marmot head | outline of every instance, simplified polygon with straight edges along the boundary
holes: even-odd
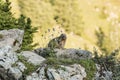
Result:
[[[67,38],[66,34],[61,34],[59,38],[62,40],[66,40]]]

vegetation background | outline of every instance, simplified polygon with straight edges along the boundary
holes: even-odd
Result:
[[[38,27],[38,32],[34,34],[33,42],[36,43],[36,41],[40,45],[36,47],[45,47],[48,42],[51,38],[52,34],[55,33],[54,37],[59,35],[61,30],[64,30],[67,34],[68,37],[67,42],[65,46],[67,48],[77,48],[86,49],[92,51],[93,51],[93,48],[96,47],[98,51],[99,50],[105,51],[108,54],[114,50],[120,47],[120,35],[119,37],[120,31],[120,0],[9,0],[12,2],[11,6],[12,6],[11,12],[13,13],[15,17],[19,17],[21,13],[28,17],[30,17],[32,21],[32,25],[36,27]],[[50,31],[52,32],[48,32],[49,28],[51,30],[54,26],[56,30],[56,32]],[[58,27],[55,26],[60,26],[60,30]],[[44,39],[43,37],[44,35]]]

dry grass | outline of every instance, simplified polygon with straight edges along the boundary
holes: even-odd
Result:
[[[116,28],[114,27],[119,25],[112,25],[112,22],[116,20],[113,19],[110,21],[101,18],[105,16],[101,16],[102,13],[101,12],[105,6],[105,15],[112,15],[111,14],[112,12],[117,15],[120,15],[120,1],[118,0],[78,0],[80,1],[79,6],[81,10],[81,14],[84,22],[84,31],[80,32],[83,34],[81,36],[77,36],[74,34],[71,35],[71,34],[72,33],[68,34],[68,39],[65,47],[68,48],[85,48],[92,51],[95,46],[96,38],[94,34],[94,32],[98,27],[102,27],[102,28],[107,35],[109,35],[110,27],[111,25],[111,28]],[[48,37],[48,40],[46,40],[42,39],[41,35],[49,28],[53,28],[52,27],[57,24],[56,23],[53,19],[54,15],[55,14],[53,9],[51,5],[43,0],[11,0],[13,3],[13,7],[12,11],[16,13],[16,15],[22,13],[26,15],[32,19],[33,23],[34,26],[38,26],[39,28],[38,33],[35,34],[34,38],[34,42],[37,42],[41,45],[38,47],[42,46],[46,46],[47,42],[50,40],[47,34],[46,37]],[[114,40],[112,41],[116,43],[114,44],[117,44],[115,40],[115,39],[117,36],[118,35],[114,36],[114,33],[113,35],[114,37],[113,38]],[[74,25],[73,27],[70,28],[74,28]],[[45,12],[44,13],[44,14],[41,13]],[[108,16],[110,17],[112,16]],[[43,26],[45,27],[42,27]]]

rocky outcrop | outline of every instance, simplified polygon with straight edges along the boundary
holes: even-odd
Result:
[[[59,58],[64,58],[77,59],[88,59],[92,58],[92,53],[86,50],[75,49],[71,48],[72,49],[55,49],[52,51],[56,53],[55,54],[58,58],[61,57]],[[39,49],[35,49],[34,52],[44,57],[45,56],[47,55],[50,50],[49,48],[37,48]]]
[[[23,51],[19,53],[15,52],[15,51],[19,50],[22,43],[22,39],[23,39],[24,32],[23,30],[15,29],[9,29],[11,30],[6,30],[0,31],[0,64],[0,80],[83,80],[86,76],[85,68],[80,65],[81,64],[65,65],[58,65],[61,66],[60,68],[56,69],[54,67],[50,67],[45,63],[46,59],[44,58],[39,54],[39,55],[34,51]],[[57,52],[56,54],[57,56],[62,56],[62,53],[60,53],[60,51],[69,53],[70,51],[71,53],[69,54],[75,53],[78,55],[79,55],[79,51],[75,50],[72,52],[71,51],[66,49],[67,50],[62,50],[56,49],[55,52]],[[34,71],[30,72],[30,74],[25,74],[28,73],[29,69],[32,69],[32,71],[34,67]],[[78,56],[76,56],[72,58],[77,58]],[[61,54],[60,55],[58,55],[57,54]],[[71,58],[73,57],[71,56],[70,56]],[[40,52],[42,52],[41,50]],[[76,53],[78,52],[78,54]],[[43,52],[42,54],[44,54]],[[68,53],[67,55],[69,55]]]
[[[22,75],[22,73],[18,67],[12,67],[12,65],[16,63],[18,60],[17,53],[15,51],[21,48],[19,46],[21,45],[24,33],[24,31],[17,29],[12,29],[10,30],[6,30],[0,31],[0,35],[2,36],[0,39],[0,79],[3,80],[15,80],[19,79]],[[21,65],[24,66],[24,65],[25,64]]]
[[[23,51],[19,53],[15,52],[20,49],[21,46],[24,33],[24,31],[23,30],[15,29],[9,29],[11,30],[6,30],[0,31],[0,80],[84,80],[87,76],[86,69],[80,64],[75,63],[71,65],[67,65],[59,64],[59,67],[57,68],[46,63],[47,61],[47,59],[45,59],[45,56],[51,53],[54,53],[57,59],[61,58],[66,59],[79,59],[77,60],[84,59],[91,59],[92,57],[92,53],[88,51],[84,50],[76,49],[57,49],[51,50],[54,52],[49,52],[52,51],[48,48],[39,48],[32,51]],[[106,76],[103,75],[102,77],[106,78],[103,80],[110,80],[111,74],[113,73],[106,71],[103,72]],[[98,67],[98,71],[97,71],[95,76],[95,80],[100,80],[101,78],[101,74],[99,73],[100,71]]]
[[[11,29],[9,30],[4,30],[0,31],[1,38],[0,39],[0,55],[4,55],[4,53],[6,53],[10,51],[15,51],[21,48],[19,47],[21,46],[24,33],[24,31],[23,30],[15,29]]]
[[[45,66],[40,68],[37,72],[33,73],[29,76],[27,76],[27,80],[84,80],[82,79],[86,77],[85,67],[84,69],[81,65],[77,64],[75,64],[73,65],[67,66],[61,65],[61,68],[57,69],[51,68],[46,68]]]

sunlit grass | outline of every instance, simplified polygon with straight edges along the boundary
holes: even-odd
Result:
[[[80,2],[79,5],[81,12],[82,19],[84,23],[83,28],[85,29],[82,31],[78,28],[73,28],[76,26],[71,27],[67,27],[72,31],[74,31],[71,29],[76,29],[73,33],[79,32],[80,30],[81,36],[76,36],[75,34],[71,35],[71,33],[66,35],[68,35],[68,37],[67,42],[65,46],[67,48],[80,48],[85,49],[83,48],[88,47],[88,50],[93,50],[93,47],[95,47],[96,41],[95,30],[99,29],[98,28],[98,27],[102,27],[103,31],[109,36],[110,26],[112,27],[116,26],[114,25],[111,26],[112,22],[113,21],[109,22],[106,18],[106,14],[108,18],[109,16],[112,12],[118,15],[120,15],[120,1],[118,0],[77,0]],[[16,12],[15,13],[15,14],[19,14],[19,12],[24,14],[32,19],[32,25],[39,27],[38,33],[35,34],[34,39],[34,43],[39,43],[39,47],[45,47],[49,41],[50,40],[47,34],[45,35],[48,39],[49,40],[45,40],[40,36],[49,28],[51,28],[56,25],[56,22],[52,19],[54,19],[54,15],[56,14],[54,11],[53,7],[46,1],[48,0],[43,1],[39,0],[20,0],[10,0],[14,3],[16,3],[16,5],[11,5],[14,7],[12,11]],[[105,9],[105,15],[104,15],[100,12]],[[66,29],[65,27],[61,26],[62,27],[65,29]],[[115,40],[114,42],[116,42]]]

